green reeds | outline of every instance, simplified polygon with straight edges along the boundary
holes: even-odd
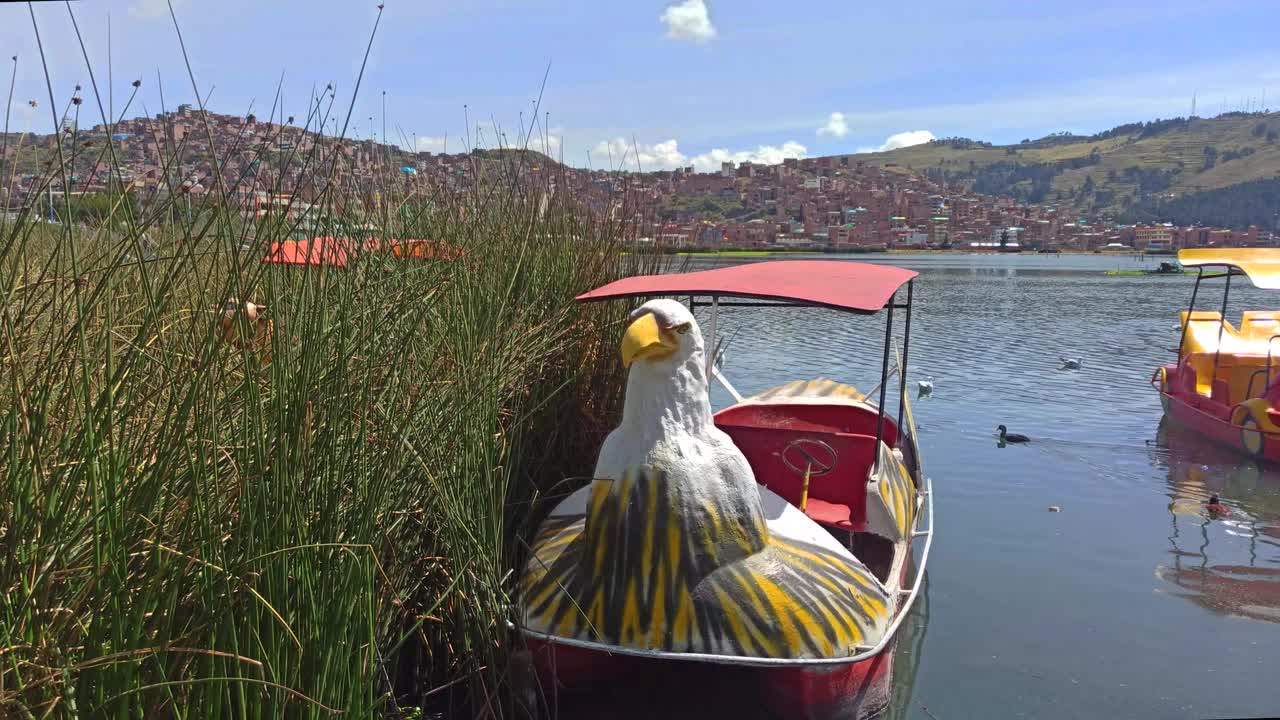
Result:
[[[625,251],[612,224],[590,220],[564,193],[546,204],[547,180],[530,180],[520,150],[477,162],[478,181],[459,192],[430,184],[346,187],[332,143],[320,142],[286,160],[309,168],[298,186],[269,189],[315,200],[316,227],[328,234],[360,239],[356,224],[380,238],[427,238],[461,248],[463,257],[452,261],[410,261],[382,251],[354,251],[346,268],[263,265],[267,247],[299,234],[299,220],[277,213],[247,218],[221,189],[194,205],[173,181],[153,199],[120,197],[94,226],[0,220],[0,717],[396,717],[403,710],[453,696],[469,714],[507,715],[513,591],[525,533],[544,504],[591,470],[600,441],[620,408],[622,385],[614,348],[619,307],[573,304],[573,296],[652,261]],[[219,319],[229,297],[262,304],[273,329],[265,343],[227,342]],[[42,182],[64,182],[81,146],[69,135]],[[222,161],[263,151],[252,143],[228,147],[209,136]],[[255,331],[242,312],[231,325],[231,337],[248,339]],[[321,128],[328,113],[319,99],[307,124]],[[119,166],[109,142],[96,150],[101,161]]]

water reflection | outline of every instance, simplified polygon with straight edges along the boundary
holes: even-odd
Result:
[[[894,659],[892,686],[889,706],[881,717],[887,720],[901,720],[915,715],[912,707],[919,668],[924,649],[924,641],[929,622],[929,582],[927,573],[914,607],[899,629]]]
[[[1212,612],[1280,623],[1280,499],[1280,474],[1210,445],[1193,432],[1164,420],[1161,424],[1156,437],[1157,461],[1167,467],[1171,525],[1169,561],[1156,567],[1156,576],[1168,584],[1164,591],[1190,601]],[[1217,495],[1231,509],[1227,516],[1215,516],[1204,508],[1211,495]]]

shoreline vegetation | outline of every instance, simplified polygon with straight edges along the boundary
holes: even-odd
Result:
[[[600,443],[619,413],[624,385],[613,345],[627,310],[617,304],[574,304],[574,295],[627,274],[659,271],[668,260],[626,245],[613,222],[599,220],[521,169],[522,151],[475,159],[466,188],[403,183],[354,184],[334,143],[318,142],[307,152],[279,153],[272,139],[241,147],[218,147],[197,123],[214,167],[236,154],[307,167],[305,187],[275,181],[262,188],[290,201],[261,215],[243,212],[220,182],[198,202],[182,192],[182,179],[166,170],[161,193],[145,198],[120,190],[97,225],[39,223],[28,210],[0,218],[0,698],[0,717],[335,717],[509,716],[522,701],[520,642],[507,623],[514,619],[514,573],[544,506],[586,482]],[[311,233],[356,239],[344,251],[344,267],[263,264],[272,246],[294,238],[305,218]],[[89,151],[118,172],[111,142],[85,149],[74,130],[58,135],[56,159],[42,169],[42,191],[67,186],[72,155]],[[369,235],[385,241],[425,238],[460,250],[460,257],[418,259],[361,248]],[[353,108],[327,91],[296,124],[319,130],[336,117],[344,135]],[[83,95],[50,85],[49,112],[105,112],[93,85]],[[304,196],[312,206],[304,219],[288,212]],[[2,183],[19,171],[0,157]],[[74,200],[65,194],[56,202],[72,218]],[[191,151],[171,141],[166,154]]]
[[[794,249],[731,248],[717,249],[695,249],[661,248],[653,252],[661,254],[682,256],[759,257],[797,255],[852,255],[871,254],[894,255],[1019,255],[1052,254],[1075,255],[1135,256],[1155,258],[1170,257],[1169,253],[1148,253],[1136,250],[1120,251],[1055,250],[1051,252],[1041,253],[1035,250],[1005,251],[961,249],[947,249],[885,248],[876,247],[844,250],[806,249],[802,250]]]
[[[1178,271],[1158,273],[1145,270],[1109,270],[1104,272],[1105,275],[1112,276],[1150,276],[1154,277],[1165,276],[1172,276],[1193,275],[1197,274],[1197,270],[1189,269],[1183,269]]]

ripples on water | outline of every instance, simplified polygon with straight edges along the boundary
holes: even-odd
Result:
[[[1158,397],[1147,383],[1153,369],[1170,359],[1177,342],[1177,314],[1191,298],[1192,278],[1105,276],[1104,270],[1136,267],[1134,259],[1094,256],[902,256],[879,259],[921,271],[915,291],[909,383],[932,374],[934,396],[914,401],[926,466],[935,483],[939,532],[930,566],[930,610],[918,673],[901,673],[894,717],[942,718],[1004,715],[1034,717],[1193,717],[1268,714],[1280,706],[1273,688],[1280,642],[1280,475],[1205,444],[1192,434],[1162,427]],[[852,317],[825,310],[721,310],[721,333],[731,337],[724,371],[747,395],[788,379],[824,376],[850,381],[868,390],[877,383],[884,319]],[[1236,285],[1229,313],[1280,306],[1276,296]],[[1028,446],[996,447],[994,429],[999,423],[1033,438]],[[1211,519],[1200,510],[1213,492],[1234,510],[1227,519]],[[1221,291],[1202,293],[1200,308],[1217,307]],[[1060,370],[1063,357],[1082,358],[1080,370]],[[723,408],[730,398],[716,387],[712,403]]]
[[[1280,476],[1202,442],[1194,434],[1162,426],[1159,399],[1147,382],[1155,367],[1170,360],[1177,341],[1177,314],[1191,297],[1192,278],[1104,276],[1103,270],[1136,268],[1133,258],[1093,256],[938,256],[873,258],[921,271],[915,292],[909,383],[932,374],[934,396],[914,401],[925,465],[934,482],[938,533],[930,563],[926,611],[911,620],[908,641],[899,643],[892,716],[944,720],[961,717],[1223,717],[1274,714],[1280,705],[1273,681],[1280,659]],[[789,380],[826,375],[869,390],[878,381],[884,318],[854,317],[826,310],[723,308],[720,335],[731,338],[723,370],[744,395]],[[1280,306],[1279,298],[1235,285],[1230,313]],[[997,448],[994,429],[999,423],[1032,437],[1030,445]],[[1201,508],[1215,492],[1233,511],[1228,518],[1210,519]],[[1083,358],[1080,370],[1059,370],[1063,356]],[[1202,310],[1220,303],[1220,291],[1203,293]],[[730,402],[718,385],[711,395],[717,410]],[[689,270],[728,264],[698,259]]]

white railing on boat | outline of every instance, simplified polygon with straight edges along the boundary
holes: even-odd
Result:
[[[712,368],[712,375],[724,388],[734,398],[735,402],[742,403],[744,398],[729,382],[726,377],[722,374],[718,368]]]
[[[925,542],[910,590],[902,588],[896,592],[907,597],[879,641],[873,646],[858,646],[854,655],[836,658],[768,658],[700,653],[673,652],[622,647],[586,640],[565,638],[520,627],[522,633],[554,644],[592,650],[611,654],[677,661],[708,662],[725,665],[786,667],[837,666],[869,660],[884,651],[913,607],[923,583],[933,539],[934,524],[931,479],[926,478],[924,490],[917,499],[917,510],[912,537],[926,537]],[[928,515],[928,528],[920,531],[921,518],[924,514]],[[919,513],[920,507],[927,507],[927,513]]]

